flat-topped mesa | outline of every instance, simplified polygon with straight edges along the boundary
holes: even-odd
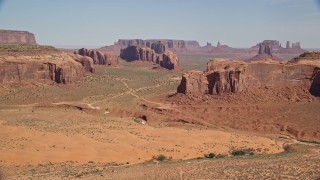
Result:
[[[37,44],[36,41],[34,34],[31,33],[26,31],[20,31],[4,30],[0,30],[0,44],[30,44],[35,45]]]
[[[304,85],[312,82],[310,89],[310,93],[316,96],[318,92],[320,95],[320,74],[319,67],[317,63],[312,64],[296,63],[297,62],[282,63],[275,61],[258,61],[250,62],[219,59],[213,59],[208,64],[208,68],[206,72],[196,71],[191,71],[184,74],[181,82],[177,90],[178,93],[191,94],[219,94],[217,95],[242,92],[256,88],[266,87],[273,88],[296,86]]]
[[[121,39],[116,42],[115,45],[127,47],[128,46],[146,46],[150,48],[153,43],[161,41],[165,46],[166,50],[182,52],[184,51],[188,51],[188,49],[192,49],[191,50],[200,48],[199,42],[195,41],[176,40],[168,39],[150,39],[146,40],[136,39],[130,39],[124,40],[126,39]]]
[[[160,41],[156,41],[158,42],[153,42],[151,45],[151,49],[155,51],[155,53],[160,54],[164,53],[166,52],[166,48],[165,44]]]
[[[92,58],[93,62],[93,64],[103,65],[112,66],[117,66],[119,64],[118,61],[118,56],[114,54],[107,52],[109,53],[104,54],[100,52],[95,50],[91,50],[85,48],[79,49],[78,52],[74,52],[82,56],[86,56]]]
[[[162,67],[171,70],[175,70],[179,68],[179,60],[178,58],[173,52],[167,51],[165,53],[159,54],[155,53],[155,51],[150,48],[146,46],[128,46],[127,48],[121,49],[120,58],[121,58],[129,62],[136,61],[143,61],[152,62],[158,64]]]
[[[94,69],[88,61],[75,58],[73,55],[68,55],[63,53],[52,47],[48,46],[22,45],[0,45],[0,83],[20,83],[25,81],[34,80],[32,81],[48,80],[57,83],[69,84],[72,83],[85,75],[85,72],[94,72]]]

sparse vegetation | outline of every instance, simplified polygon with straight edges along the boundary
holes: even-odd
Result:
[[[231,152],[232,155],[235,156],[251,155],[254,155],[254,149],[250,148],[241,148],[239,149],[233,149]]]
[[[207,158],[215,158],[216,157],[215,153],[211,153],[203,155]]]
[[[162,155],[157,156],[156,159],[156,160],[161,161],[163,161],[167,159],[167,157],[166,156],[161,154]]]

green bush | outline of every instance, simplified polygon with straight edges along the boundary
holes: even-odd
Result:
[[[231,151],[231,153],[233,156],[237,156],[250,155],[254,155],[254,149],[250,148],[245,148],[247,149],[235,149]]]
[[[208,153],[210,154],[205,154],[205,157],[208,158],[215,158],[216,157],[215,153]]]
[[[163,155],[159,155],[157,158],[158,161],[163,161],[167,159],[167,157]]]

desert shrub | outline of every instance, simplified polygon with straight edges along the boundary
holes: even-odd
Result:
[[[205,157],[208,158],[215,158],[217,156],[213,153],[208,153],[210,154],[205,154]]]
[[[164,155],[159,155],[157,158],[158,161],[163,161],[167,159],[168,158]]]
[[[243,149],[235,149],[231,151],[231,154],[234,156],[250,155],[254,155],[254,149],[250,148],[245,148]]]

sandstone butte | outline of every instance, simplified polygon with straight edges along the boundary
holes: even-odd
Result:
[[[163,52],[165,53],[159,54],[155,53],[155,51],[148,47],[144,46],[129,46],[121,50],[120,57],[125,60],[129,62],[136,61],[143,61],[152,62],[157,64],[164,68],[171,70],[175,70],[179,69],[179,59],[173,52],[169,51]]]
[[[86,58],[81,56],[75,55],[67,55],[52,47],[48,46],[28,45],[0,45],[0,83],[20,83],[24,81],[31,80],[48,80],[52,82],[59,83],[69,84],[76,80],[85,75],[85,72],[94,72],[93,63],[91,58]]]
[[[0,44],[31,44],[35,45],[37,44],[36,41],[34,34],[31,33],[26,31],[20,31],[4,30],[0,30]]]
[[[282,86],[303,86],[307,85],[311,94],[315,96],[320,96],[320,52],[306,52],[288,62],[275,61],[271,59],[267,59],[248,62],[242,61],[236,61],[224,59],[214,59],[208,62],[206,71],[190,71],[184,74],[183,74],[181,82],[177,89],[177,93],[192,94],[214,94],[218,95],[227,94],[232,94],[249,90],[257,87],[276,88]]]
[[[104,54],[99,51],[95,50],[91,50],[84,48],[82,48],[78,50],[79,51],[74,53],[79,55],[92,58],[93,62],[93,64],[101,65],[112,66],[117,66],[119,63],[118,56],[112,53],[108,52]]]

